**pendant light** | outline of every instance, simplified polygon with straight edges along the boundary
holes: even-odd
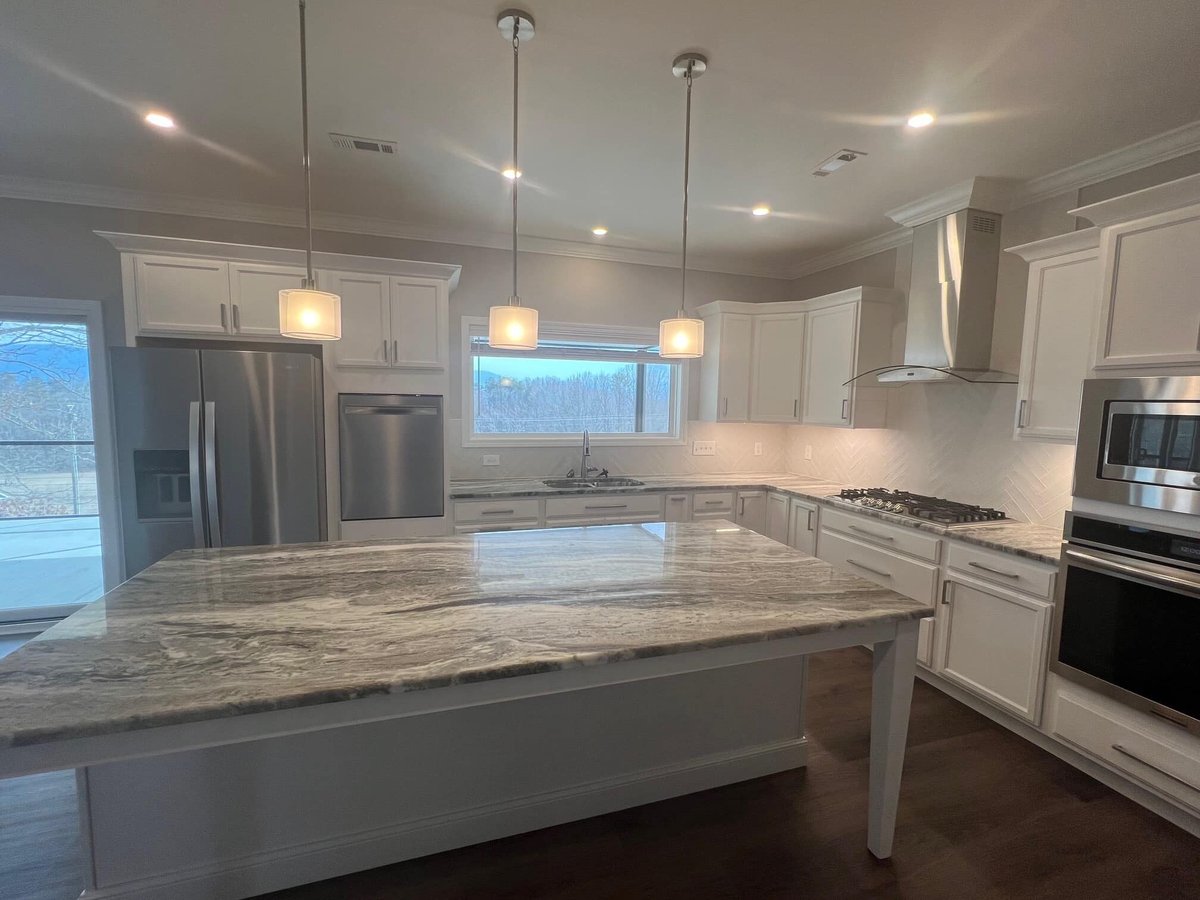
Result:
[[[686,307],[687,240],[688,226],[688,199],[690,168],[690,133],[692,86],[693,80],[703,74],[707,67],[707,58],[697,53],[687,53],[679,55],[672,63],[673,76],[685,79],[686,87],[685,143],[683,191],[682,247],[680,308],[677,317],[661,320],[659,330],[659,353],[662,358],[681,359],[697,358],[703,356],[704,340],[704,324],[702,319],[689,316]]]
[[[512,293],[506,305],[490,307],[488,343],[492,348],[512,350],[536,350],[538,338],[538,311],[522,305],[518,292],[517,208],[520,173],[518,162],[518,105],[519,47],[522,40],[529,41],[534,35],[534,22],[529,13],[518,9],[509,9],[500,14],[497,24],[502,35],[511,42],[513,54],[513,145],[511,165],[514,174],[511,180],[512,202]]]
[[[303,159],[305,194],[305,224],[307,237],[306,256],[306,278],[299,289],[283,289],[279,293],[280,333],[285,337],[318,341],[337,340],[341,338],[341,303],[338,294],[316,290],[312,258],[311,165],[309,147],[305,14],[306,8],[305,0],[299,0],[301,88],[302,107]]]

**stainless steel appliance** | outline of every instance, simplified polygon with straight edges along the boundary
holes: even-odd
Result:
[[[340,433],[340,468],[341,518],[345,521],[372,519],[438,517],[444,515],[445,496],[444,461],[443,397],[429,395],[339,394]]]
[[[322,384],[320,360],[306,353],[157,348],[111,348],[111,360],[125,573],[128,578],[176,549],[319,541],[326,538],[325,513]]]
[[[1012,522],[1005,514],[999,510],[886,488],[876,488],[862,489],[853,488],[840,490],[838,497],[856,505],[920,519],[944,526],[971,525]]]
[[[1055,673],[1200,734],[1200,659],[1195,648],[1200,629],[1200,537],[1072,511],[1067,514],[1064,548],[1058,579],[1050,667]]]
[[[1200,512],[1200,377],[1144,377],[1116,379],[1091,379],[1084,382],[1076,460],[1074,496],[1132,506],[1195,514]]]

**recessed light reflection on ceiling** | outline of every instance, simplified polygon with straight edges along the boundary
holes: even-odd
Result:
[[[769,206],[760,204],[752,208],[751,214],[756,217],[763,217],[767,216],[772,212]]]
[[[174,119],[168,114],[158,111],[153,111],[146,114],[144,118],[145,122],[157,128],[168,130],[177,127]]]
[[[924,128],[934,123],[936,117],[928,111],[922,111],[912,114],[907,120],[907,125],[911,128],[917,129]]]
[[[605,236],[608,232],[608,228],[599,224],[591,229],[593,235],[600,237]]]
[[[523,172],[510,167],[509,167],[502,170],[501,174],[510,181],[523,177]]]

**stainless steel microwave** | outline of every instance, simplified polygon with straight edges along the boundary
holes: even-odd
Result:
[[[1091,379],[1084,382],[1076,457],[1074,496],[1139,507],[1200,514],[1200,377],[1145,377],[1117,379]]]

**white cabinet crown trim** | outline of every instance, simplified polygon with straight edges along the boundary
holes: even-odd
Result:
[[[1069,215],[1084,218],[1101,227],[1130,221],[1200,203],[1200,174],[1195,174],[1158,185],[1081,207],[1070,210]]]
[[[1092,227],[1007,248],[1005,252],[1016,254],[1028,263],[1086,250],[1098,250],[1100,243],[1100,227]]]

